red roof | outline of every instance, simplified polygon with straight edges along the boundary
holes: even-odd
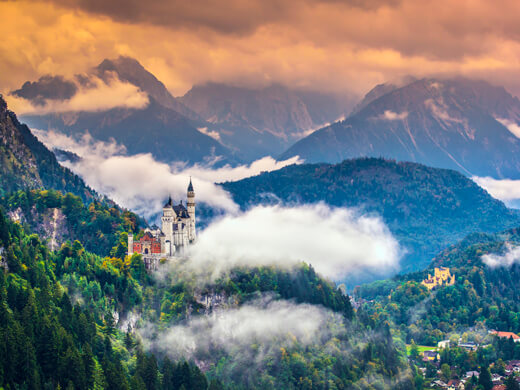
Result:
[[[497,331],[492,333],[496,334],[498,337],[503,338],[509,338],[511,337],[515,340],[520,339],[520,337],[516,334],[512,332],[507,332]]]

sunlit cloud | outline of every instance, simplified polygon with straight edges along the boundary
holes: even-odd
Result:
[[[82,111],[102,111],[118,107],[135,108],[139,109],[145,107],[149,102],[148,96],[132,84],[113,78],[106,83],[97,77],[90,76],[89,85],[79,85],[77,90],[69,99],[44,99],[40,102],[36,103],[31,100],[11,94],[5,96],[8,104],[10,108],[19,115],[41,114],[67,112]]]
[[[152,4],[133,2],[117,3],[57,1],[42,2],[0,2],[3,19],[0,29],[3,39],[0,43],[0,74],[10,75],[0,81],[0,91],[16,89],[27,80],[33,80],[45,74],[62,74],[69,76],[87,71],[104,59],[125,55],[134,57],[166,84],[174,94],[182,94],[195,84],[211,81],[253,86],[278,82],[292,87],[364,93],[374,85],[404,75],[462,74],[506,85],[514,93],[520,92],[520,82],[516,76],[519,70],[520,32],[516,16],[520,11],[520,3],[510,0],[502,1],[500,7],[483,0],[473,0],[469,2],[393,0],[332,2],[304,0],[297,4],[268,1],[231,1],[224,11],[219,3],[212,1],[193,3],[156,1]]]

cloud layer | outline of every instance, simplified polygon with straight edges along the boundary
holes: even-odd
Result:
[[[202,269],[212,273],[216,276],[237,266],[254,266],[267,265],[283,267],[291,267],[301,262],[311,264],[320,274],[335,280],[368,272],[374,275],[383,275],[398,269],[401,252],[399,245],[382,221],[376,217],[359,216],[353,209],[332,209],[324,204],[313,205],[292,207],[268,206],[259,206],[240,214],[226,216],[210,225],[200,234],[197,243],[190,249],[188,265],[194,269]]]
[[[510,132],[518,138],[520,138],[520,126],[512,120],[500,118],[495,118],[495,119],[508,129]]]
[[[38,93],[44,91],[36,91],[36,82],[31,85],[34,88],[27,87],[14,92],[15,93],[5,96],[10,108],[19,115],[28,114],[44,114],[58,112],[85,111],[102,111],[117,107],[138,108],[144,108],[149,102],[147,94],[141,91],[135,86],[127,82],[123,82],[116,78],[110,79],[107,83],[96,77],[90,76],[86,84],[76,84],[71,81],[62,81],[70,87],[72,84],[76,88],[68,90],[69,95],[61,96],[54,98],[47,98],[43,95]],[[61,101],[59,97],[66,97]],[[56,85],[55,81],[52,85]]]
[[[123,206],[131,209],[148,218],[153,218],[161,211],[164,201],[170,193],[175,201],[185,199],[187,184],[191,175],[199,203],[223,211],[225,215],[211,223],[199,236],[198,242],[191,248],[189,266],[209,273],[214,277],[237,266],[275,265],[285,267],[291,267],[302,262],[312,264],[319,273],[336,280],[366,272],[375,275],[383,275],[398,270],[401,251],[399,245],[380,218],[373,216],[363,216],[351,209],[333,209],[323,204],[293,207],[271,206],[267,207],[259,206],[242,213],[228,193],[214,183],[241,179],[267,171],[279,169],[287,165],[301,162],[297,157],[284,161],[276,161],[270,157],[265,157],[248,165],[233,167],[226,166],[216,169],[198,165],[187,167],[182,163],[170,165],[158,162],[149,154],[124,155],[125,149],[115,142],[97,142],[87,133],[77,140],[63,134],[50,131],[34,130],[35,134],[48,146],[71,151],[82,157],[78,162],[66,164],[96,190],[108,196]]]
[[[507,206],[516,208],[520,207],[520,180],[502,179],[495,179],[491,177],[477,177],[475,176],[471,178],[480,186],[490,193],[495,198],[503,201]]]
[[[73,163],[69,162],[63,163],[82,177],[87,184],[99,192],[108,196],[121,205],[149,218],[161,211],[164,202],[170,194],[176,202],[185,199],[187,186],[191,175],[197,196],[197,202],[202,202],[211,207],[230,213],[236,213],[239,209],[228,193],[214,183],[237,180],[271,170],[279,169],[287,165],[302,162],[296,157],[284,161],[277,161],[270,157],[265,157],[250,164],[234,167],[226,166],[216,169],[199,165],[187,167],[181,162],[170,165],[156,161],[149,153],[129,156],[124,154],[125,148],[114,141],[110,142],[95,141],[88,133],[77,139],[52,131],[33,130],[37,137],[50,148],[58,148],[74,152],[82,157],[80,161]]]
[[[149,2],[115,0],[111,2],[92,1],[49,0],[45,1],[0,2],[3,19],[0,29],[3,39],[0,43],[0,74],[9,75],[0,81],[0,91],[12,90],[45,74],[73,74],[86,71],[106,58],[128,55],[136,58],[149,69],[176,94],[182,94],[194,84],[211,81],[250,85],[278,82],[292,86],[322,90],[365,92],[375,84],[404,75],[461,74],[472,77],[480,77],[506,85],[516,94],[520,91],[519,71],[520,31],[517,16],[520,12],[520,4],[513,0],[503,0],[496,4],[485,0],[453,1],[376,0],[372,1],[351,0],[342,2],[322,0],[287,1],[235,0],[226,3],[225,9],[215,0],[192,2],[154,0]]]
[[[506,249],[505,253],[501,254],[487,254],[482,256],[482,261],[490,267],[494,268],[499,266],[504,267],[509,267],[515,264],[520,262],[520,246],[514,246],[509,243],[505,244]]]
[[[330,333],[326,326],[327,321],[334,321],[337,327],[341,327],[341,317],[321,307],[304,304],[297,305],[287,301],[275,301],[263,300],[244,305],[238,308],[214,312],[211,316],[195,317],[189,320],[187,324],[174,326],[159,334],[154,340],[150,340],[150,335],[155,332],[149,328],[144,328],[141,332],[150,348],[161,351],[176,359],[183,358],[191,359],[212,358],[210,351],[217,350],[232,353],[233,359],[240,360],[247,355],[251,365],[271,348],[278,350],[283,346],[289,346],[297,342],[303,345],[319,342],[322,337],[330,337]],[[252,344],[259,344],[259,350],[255,350]]]

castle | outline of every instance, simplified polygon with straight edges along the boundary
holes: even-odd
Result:
[[[441,286],[455,285],[455,276],[450,274],[450,269],[446,267],[442,267],[438,268],[436,266],[434,270],[434,274],[433,278],[429,273],[427,278],[420,283],[427,287],[428,290],[431,290],[436,287]]]
[[[185,248],[196,240],[195,201],[195,194],[190,177],[190,180],[187,191],[187,203],[185,207],[181,200],[181,203],[174,205],[170,196],[167,203],[163,207],[161,221],[162,224],[161,229],[145,229],[144,234],[139,240],[134,242],[134,238],[132,233],[128,233],[128,256],[138,253],[142,255],[146,268],[150,270],[157,269],[160,259],[170,259],[177,255],[182,255]]]

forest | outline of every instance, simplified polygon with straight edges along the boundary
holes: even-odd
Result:
[[[171,267],[166,278],[159,279],[146,271],[140,255],[129,257],[108,256],[103,257],[88,251],[79,240],[64,242],[59,250],[52,252],[37,235],[26,231],[21,224],[10,221],[2,211],[0,218],[1,271],[0,276],[0,355],[5,356],[0,365],[0,385],[5,389],[45,389],[49,388],[78,389],[232,389],[261,388],[315,389],[382,388],[390,385],[405,389],[410,383],[399,379],[409,371],[404,356],[397,350],[389,327],[370,318],[356,316],[347,297],[334,284],[319,277],[310,266],[302,264],[291,272],[270,268],[237,269],[215,281],[202,284]],[[163,350],[154,349],[139,328],[145,324],[155,324],[157,333],[175,326],[188,326],[196,318],[206,318],[207,314],[198,296],[218,293],[225,297],[224,309],[238,309],[268,294],[271,299],[321,307],[329,313],[327,343],[316,340],[310,343],[303,343],[289,335],[282,336],[283,347],[261,351],[253,344],[243,346],[258,359],[258,366],[250,369],[247,362],[238,360],[225,346],[217,346],[210,357],[205,356],[171,357]],[[134,323],[127,321],[129,313],[139,313],[139,319]]]

